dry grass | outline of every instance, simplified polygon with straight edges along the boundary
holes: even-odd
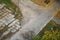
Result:
[[[57,15],[55,16],[60,19],[60,10]]]
[[[54,0],[51,0],[51,2],[49,4],[44,3],[45,0],[30,0],[38,5],[42,6],[42,7],[47,8],[47,9],[50,8],[50,7],[48,7],[48,6],[51,6],[51,9],[53,6],[51,6],[51,4],[54,4]],[[60,19],[60,11],[58,10],[59,11],[56,16],[58,18]],[[47,6],[47,5],[49,5]]]
[[[30,0],[39,5],[45,6],[48,5],[52,5],[50,4],[54,3],[54,0],[46,1],[48,0]],[[47,4],[47,2],[48,2],[48,3]]]
[[[36,4],[41,6],[42,8],[47,9],[52,8],[55,1],[54,0],[50,0],[48,3],[44,1],[47,1],[45,0],[30,0]]]

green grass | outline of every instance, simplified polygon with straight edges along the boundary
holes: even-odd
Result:
[[[60,40],[60,37],[59,39],[60,35],[60,24],[55,23],[57,22],[51,21],[46,25],[46,26],[38,35],[33,37],[34,40]],[[53,30],[50,29],[53,28]]]
[[[15,10],[16,6],[17,7],[13,2],[12,4],[11,0],[0,0],[0,3],[5,3],[7,7],[11,8]]]

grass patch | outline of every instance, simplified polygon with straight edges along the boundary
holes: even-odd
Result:
[[[11,8],[15,10],[17,6],[13,3],[12,4],[11,0],[0,0],[0,3],[5,3],[7,7]]]
[[[57,22],[51,21],[46,25],[46,26],[38,35],[33,37],[34,40],[60,40],[60,24],[55,23]],[[52,27],[53,29],[54,30],[51,29]]]

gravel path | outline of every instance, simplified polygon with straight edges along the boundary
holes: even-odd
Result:
[[[22,0],[20,2],[20,7],[25,18],[26,18],[25,21],[27,20],[29,20],[27,23],[25,22],[26,24],[22,26],[22,30],[21,28],[19,32],[18,32],[13,36],[12,36],[10,40],[30,40],[30,37],[33,35],[37,35],[46,25],[54,16],[55,14],[53,13],[57,10],[55,9],[59,6],[56,2],[52,9],[44,10],[43,10],[34,4],[33,4],[30,2],[26,2]],[[37,7],[38,7],[38,8],[37,9]],[[37,12],[37,10],[38,10],[38,11]],[[24,15],[24,13],[25,13],[25,14]],[[29,16],[28,17],[28,15],[29,15]]]

